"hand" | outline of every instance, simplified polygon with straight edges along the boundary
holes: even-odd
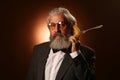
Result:
[[[77,38],[74,36],[70,36],[69,39],[70,42],[72,43],[71,52],[74,52],[80,49],[80,42],[79,38]]]

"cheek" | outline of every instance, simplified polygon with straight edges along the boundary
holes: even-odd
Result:
[[[52,37],[55,33],[53,30],[50,30],[50,34]]]

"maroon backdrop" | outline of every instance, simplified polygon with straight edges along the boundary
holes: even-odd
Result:
[[[77,18],[80,29],[82,30],[96,26],[102,24],[104,25],[103,28],[96,30],[91,31],[83,35],[81,35],[81,43],[89,46],[93,48],[96,52],[96,58],[97,56],[96,63],[96,72],[97,80],[118,80],[119,76],[120,67],[119,58],[120,55],[118,51],[119,51],[119,47],[120,39],[119,34],[120,26],[119,28],[120,9],[119,0],[111,0],[107,1],[103,0],[43,0],[41,3],[41,0],[34,1],[26,0],[10,0],[6,1],[1,1],[0,4],[0,17],[1,21],[0,28],[0,37],[1,35],[0,42],[0,80],[25,80],[28,68],[32,53],[32,50],[33,46],[39,42],[45,41],[41,39],[44,37],[39,38],[43,41],[39,41],[35,42],[35,36],[33,31],[35,28],[34,24],[35,25],[38,18],[38,16],[40,20],[44,20],[43,17],[43,14],[45,18],[46,17],[49,11],[53,8],[61,6],[69,9],[73,15]]]

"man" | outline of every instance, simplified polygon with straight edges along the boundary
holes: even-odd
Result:
[[[35,46],[34,49],[33,55],[30,67],[27,78],[27,80],[95,80],[95,75],[94,64],[93,62],[95,58],[94,53],[91,49],[80,44],[80,43],[79,39],[74,36],[74,31],[73,26],[78,23],[77,22],[76,20],[68,10],[64,8],[59,7],[54,9],[50,12],[48,17],[47,20],[47,24],[50,31],[50,42],[46,42]]]

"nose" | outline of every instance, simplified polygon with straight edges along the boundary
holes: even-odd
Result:
[[[55,28],[55,32],[61,32],[61,30],[59,25],[56,25]]]

